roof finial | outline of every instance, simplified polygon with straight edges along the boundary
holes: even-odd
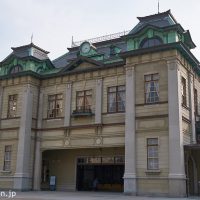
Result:
[[[160,3],[159,2],[161,1],[158,0],[158,15],[160,12]]]
[[[72,35],[72,40],[71,47],[74,47],[75,45],[73,38],[73,37]]]
[[[33,34],[32,32],[31,39],[31,45],[33,42]]]

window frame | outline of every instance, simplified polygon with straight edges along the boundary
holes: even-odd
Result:
[[[144,49],[145,48],[149,48],[161,45],[163,44],[163,40],[158,36],[155,36],[151,38],[144,38],[140,43],[139,48]],[[151,41],[154,40],[154,45],[152,45],[152,46],[148,44],[148,46],[146,47],[144,47],[144,44],[147,42]],[[155,45],[155,40],[160,42],[159,43],[158,45]]]
[[[182,94],[181,92],[182,105],[183,107],[187,107],[187,86],[186,77],[185,79],[182,75],[181,80],[182,92],[181,90]]]
[[[11,171],[11,167],[12,155],[12,145],[5,145],[4,150],[4,158],[3,171]],[[6,163],[9,163],[9,167],[7,169],[6,166],[7,166]],[[7,159],[7,153],[10,155],[8,157],[11,159]],[[7,150],[8,147],[9,150]]]
[[[146,148],[147,152],[147,170],[151,170],[149,171],[154,170],[159,170],[159,138],[157,137],[148,137],[150,138],[146,138],[147,150]],[[149,147],[157,147],[157,157],[149,157]],[[157,159],[158,168],[150,168],[149,165],[149,159]],[[157,144],[149,144],[148,141],[149,140],[151,139],[156,139],[157,140]]]
[[[159,84],[160,77],[159,73],[156,73],[152,74],[145,74],[144,77],[144,104],[149,105],[154,104],[158,104],[160,101],[160,92],[159,87],[160,89],[159,85],[160,86]],[[157,90],[158,96],[158,101],[151,102],[147,102],[146,93],[147,95],[146,88],[146,83],[153,82],[151,81],[156,82],[158,83],[158,92]],[[158,75],[158,79],[157,80],[153,80],[153,76],[155,75]],[[150,81],[146,81],[146,77],[148,76],[151,76],[151,80]]]
[[[91,112],[92,108],[92,102],[93,94],[93,90],[91,89],[88,90],[76,91],[76,112]],[[83,97],[83,109],[78,109],[79,105],[78,107],[78,97]],[[87,97],[91,97],[91,105],[89,105],[89,108],[85,108],[87,107],[86,104],[86,99]],[[79,96],[78,93],[83,93],[83,96]],[[85,94],[88,92],[92,92],[91,93],[90,95]]]
[[[198,92],[196,88],[194,88],[194,109],[195,115],[198,115]]]
[[[116,113],[125,113],[126,109],[126,86],[124,85],[118,85],[116,86],[107,87],[107,113],[111,114]],[[125,93],[125,98],[124,103],[125,101],[125,107],[124,111],[119,111],[118,106],[118,102],[117,100],[118,92],[123,92],[122,91]],[[109,109],[109,94],[111,93],[115,93],[115,97],[116,99],[115,104],[116,108],[114,112],[110,112]],[[116,88],[116,91],[114,92],[109,92],[110,87],[111,88]],[[124,90],[120,90],[120,91],[117,89],[120,87],[124,86],[122,87],[124,87]]]
[[[47,119],[54,119],[62,117],[63,109],[63,93],[57,93],[59,94],[54,94],[48,95],[48,104],[47,115]],[[56,108],[57,102],[58,101],[62,101],[62,107],[60,108]],[[50,110],[50,106],[50,102],[54,102],[54,109],[52,109]],[[60,109],[60,116],[59,116],[56,114],[58,109],[59,111]],[[51,113],[55,116],[51,117],[50,116],[50,112],[51,111],[53,112]],[[54,100],[50,100],[51,96],[52,97],[56,98]],[[62,95],[62,98],[58,98],[59,95]]]
[[[10,94],[12,95],[8,95],[8,107],[7,114],[7,118],[9,118],[9,119],[17,117],[17,109],[18,95],[16,94]],[[16,106],[14,107],[16,107],[15,114],[16,115],[11,116],[11,112],[9,111],[11,111],[10,106],[11,105],[10,102],[12,101],[13,104],[14,100],[11,100],[11,97],[15,98],[13,97],[15,97]]]

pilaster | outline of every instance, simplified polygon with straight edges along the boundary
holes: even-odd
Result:
[[[70,126],[71,112],[71,104],[72,88],[72,83],[67,83],[66,85],[66,89],[65,104],[64,119],[64,126]]]
[[[0,127],[1,125],[2,112],[3,104],[3,95],[4,87],[2,86],[0,86]]]
[[[95,123],[97,124],[101,124],[102,122],[102,89],[103,83],[102,79],[98,79],[97,81],[96,79],[96,95],[95,110]]]
[[[191,142],[194,144],[196,144],[196,135],[195,120],[195,114],[194,99],[194,78],[193,73],[192,75],[189,71],[188,79],[188,83],[189,97],[189,103],[190,113],[191,129],[190,127],[191,135]]]
[[[41,131],[37,131],[35,141],[36,139],[35,152],[35,156],[34,169],[34,173],[33,190],[40,190],[41,182],[41,174],[42,160],[41,143],[40,134],[41,136]],[[43,104],[44,94],[42,89],[39,94],[38,110],[37,123],[37,129],[41,129],[42,128],[42,124],[43,108]]]
[[[14,189],[19,190],[30,190],[31,188],[31,181],[32,179],[30,173],[29,175],[30,164],[30,160],[31,154],[30,156],[31,144],[31,136],[32,116],[32,109],[33,95],[31,91],[31,86],[28,84],[25,89],[23,93],[22,104],[22,109],[21,116],[19,133],[18,138],[17,163],[16,161],[16,172],[14,176]]]
[[[125,194],[136,195],[137,190],[136,185],[136,155],[135,128],[135,70],[133,66],[125,66],[126,70],[126,104],[125,125],[125,164],[124,185],[124,192]]]
[[[181,87],[181,83],[180,66],[179,62],[176,59],[167,61],[168,69],[168,101],[169,123],[169,195],[172,196],[186,196],[186,179],[184,165],[184,152],[183,145],[182,122],[182,110]]]

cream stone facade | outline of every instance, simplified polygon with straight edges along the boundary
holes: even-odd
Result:
[[[52,62],[48,59],[47,52],[33,44],[15,48],[10,56],[1,62],[0,91],[0,188],[20,190],[34,190],[51,189],[51,177],[56,177],[55,190],[93,190],[91,189],[118,191],[134,195],[177,196],[186,196],[187,193],[198,194],[198,182],[200,178],[200,166],[194,163],[198,163],[198,151],[193,152],[192,145],[198,149],[196,134],[196,123],[199,119],[200,70],[198,61],[189,50],[195,46],[190,37],[176,21],[171,13],[167,12],[140,18],[140,26],[136,26],[130,33],[119,38],[90,44],[84,41],[82,45],[70,47],[69,52]],[[99,178],[97,188],[93,188],[95,178]],[[114,47],[115,53],[110,52]],[[191,169],[194,164],[196,170]],[[111,89],[116,91],[110,93]],[[158,24],[154,23],[156,19]],[[12,70],[17,66],[14,72]],[[87,48],[91,49],[86,52]]]

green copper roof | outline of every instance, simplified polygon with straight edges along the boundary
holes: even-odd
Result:
[[[134,34],[136,33],[146,26],[149,25],[156,27],[157,27],[161,28],[166,27],[177,24],[176,20],[175,19],[171,13],[169,9],[168,11],[161,13],[144,17],[138,17],[138,18],[140,22],[129,32],[129,36],[130,34]]]
[[[197,60],[189,50],[196,47],[188,30],[184,30],[182,26],[175,19],[170,10],[169,11],[143,17],[138,17],[139,22],[128,34],[117,39],[106,40],[106,42],[92,43],[89,51],[82,51],[81,46],[77,46],[73,48],[68,48],[69,52],[52,61],[48,57],[48,52],[32,43],[27,45],[12,48],[13,52],[0,63],[0,77],[10,77],[18,75],[16,74],[11,74],[12,68],[17,67],[21,69],[20,76],[28,73],[40,77],[49,77],[72,73],[80,73],[82,69],[77,67],[83,62],[86,62],[86,67],[84,67],[83,71],[100,69],[113,66],[112,67],[121,65],[125,63],[124,55],[135,55],[139,52],[142,53],[146,52],[147,53],[156,50],[166,50],[166,48],[177,48],[182,54],[194,67],[199,65]],[[145,45],[153,42],[154,46],[150,45]],[[199,69],[197,66],[197,72]]]

